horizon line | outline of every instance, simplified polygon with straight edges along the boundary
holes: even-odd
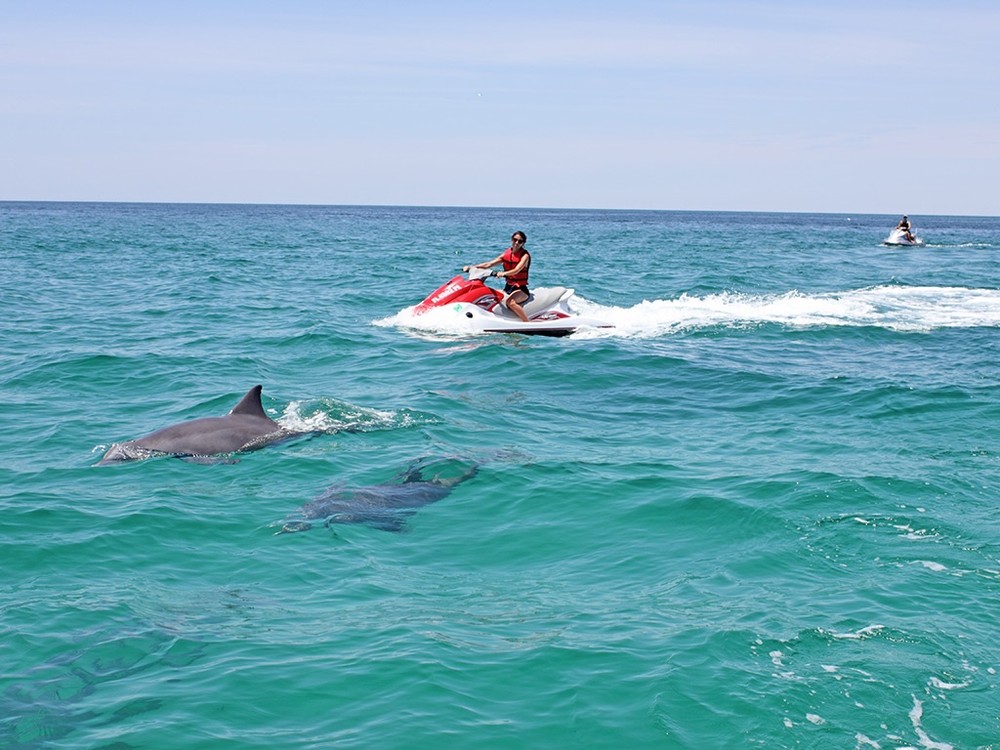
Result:
[[[469,205],[369,203],[324,203],[236,201],[139,200],[75,199],[12,199],[0,198],[0,204],[74,204],[99,205],[196,206],[336,208],[389,208],[423,210],[434,209],[527,211],[560,211],[573,212],[596,211],[608,212],[687,213],[766,214],[794,214],[840,216],[871,216],[875,217],[903,215],[899,212],[787,210],[763,209],[700,209],[678,208],[630,208],[616,207],[606,208],[562,206]],[[910,212],[904,215],[937,217],[1000,219],[996,216],[975,214],[943,214]]]

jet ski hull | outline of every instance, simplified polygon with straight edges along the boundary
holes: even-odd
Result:
[[[461,327],[477,333],[512,333],[556,337],[568,336],[583,328],[613,328],[612,324],[580,316],[570,308],[568,301],[575,290],[562,287],[537,288],[521,306],[529,318],[527,322],[523,321],[501,303],[504,296],[501,292],[486,285],[480,279],[468,279],[456,275],[414,308],[415,315],[422,315],[432,310],[451,311],[460,319]]]
[[[899,229],[894,229],[887,238],[883,241],[882,245],[893,246],[909,246],[924,245],[924,240],[911,234],[914,238],[913,240],[907,239],[905,230]]]

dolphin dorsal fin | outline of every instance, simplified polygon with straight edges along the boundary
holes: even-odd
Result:
[[[260,417],[269,419],[263,409],[261,402],[262,385],[257,385],[250,389],[237,405],[228,413],[232,415],[246,415]]]

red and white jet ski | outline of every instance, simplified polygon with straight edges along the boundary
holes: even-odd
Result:
[[[487,269],[471,268],[467,278],[459,274],[440,287],[414,308],[413,315],[420,315],[435,309],[448,309],[463,320],[463,326],[482,333],[518,333],[527,335],[566,336],[582,328],[613,328],[614,326],[605,322],[580,316],[569,307],[568,300],[574,293],[574,289],[562,287],[540,288],[531,292],[528,299],[520,304],[530,320],[525,323],[501,303],[505,294],[486,285],[482,279],[495,274]]]

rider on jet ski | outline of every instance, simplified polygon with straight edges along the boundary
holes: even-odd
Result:
[[[906,215],[904,215],[895,228],[903,231],[906,238],[909,242],[916,242],[916,238],[912,233],[911,223]]]
[[[521,305],[529,297],[528,280],[531,257],[525,247],[526,235],[523,231],[517,231],[512,235],[511,246],[498,256],[492,260],[472,265],[463,266],[462,270],[467,271],[471,268],[489,268],[499,264],[503,264],[503,271],[493,273],[492,275],[505,279],[505,296],[501,304],[507,307],[524,322],[530,322]]]

